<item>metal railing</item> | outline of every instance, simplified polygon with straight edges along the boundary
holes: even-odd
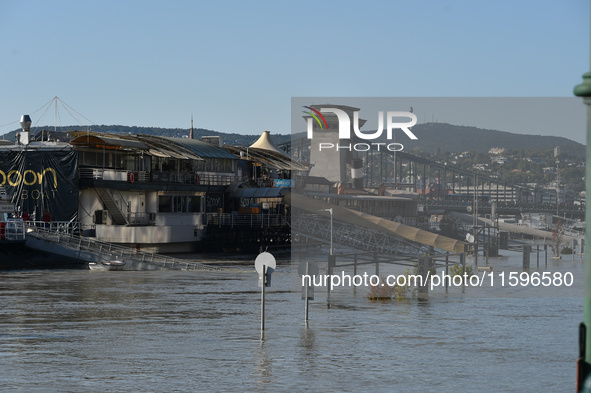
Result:
[[[228,185],[242,180],[238,176],[219,173],[189,173],[187,172],[181,173],[150,171],[135,171],[95,168],[81,167],[79,170],[79,175],[81,179],[110,180],[128,182],[144,182],[167,183],[195,184],[208,185]]]
[[[156,218],[156,213],[144,212],[136,213],[132,212],[127,214],[129,225],[155,225]]]
[[[169,173],[169,182],[175,183],[192,184],[215,185],[227,185],[231,184],[240,180],[237,176],[224,174],[212,173]]]
[[[0,241],[4,240],[13,241],[25,241],[29,229],[33,230],[41,228],[50,232],[70,234],[78,233],[80,226],[78,222],[62,221],[54,221],[50,222],[38,221],[25,221],[21,219],[8,219],[10,220],[0,222]]]
[[[47,222],[43,221],[23,221],[25,227],[35,229],[42,228],[52,232],[59,233],[72,234],[76,234],[80,232],[80,223],[76,221],[51,221]]]
[[[237,214],[225,213],[221,214],[215,213],[207,213],[207,225],[222,227],[249,227],[253,228],[276,227],[286,226],[288,221],[286,216],[281,214],[267,214],[263,213],[259,214]]]
[[[13,241],[25,241],[26,229],[25,225],[23,221],[18,219],[14,219],[16,220],[11,220],[0,222],[0,241],[4,240]]]
[[[556,203],[515,201],[509,202],[502,201],[497,204],[497,209],[523,209],[537,211],[556,211]],[[469,200],[453,200],[445,199],[445,196],[438,199],[427,199],[426,202],[427,206],[464,208],[468,206],[472,206],[473,201]],[[585,205],[577,205],[573,203],[568,204],[560,203],[558,208],[561,210],[572,211],[585,211]],[[479,208],[491,209],[491,202],[478,202]]]
[[[203,263],[171,257],[159,254],[141,251],[128,247],[117,245],[107,242],[99,241],[93,238],[77,236],[67,232],[51,230],[51,228],[39,227],[35,227],[33,231],[29,232],[27,236],[32,236],[52,242],[58,243],[62,246],[75,250],[87,251],[96,255],[98,260],[109,261],[115,258],[129,262],[148,265],[159,269],[180,270],[196,270],[221,271],[225,269],[212,267]]]

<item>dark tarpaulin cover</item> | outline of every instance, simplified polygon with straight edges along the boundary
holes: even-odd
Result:
[[[52,221],[69,221],[77,219],[78,195],[78,178],[76,174],[77,162],[77,151],[24,151],[14,151],[0,152],[0,185],[5,188],[20,215],[27,209],[31,220],[41,220],[45,211],[49,211]]]

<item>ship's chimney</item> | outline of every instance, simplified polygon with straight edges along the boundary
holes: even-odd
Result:
[[[21,117],[20,124],[22,128],[22,132],[20,134],[19,143],[23,144],[24,145],[28,145],[29,143],[29,136],[31,124],[32,124],[31,119],[29,115],[22,115]]]

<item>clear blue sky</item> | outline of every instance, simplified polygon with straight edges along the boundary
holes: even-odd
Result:
[[[589,69],[589,1],[472,1],[301,1],[293,2],[265,1],[54,1],[0,0],[0,135],[17,128],[19,124],[3,125],[19,119],[21,114],[32,113],[56,95],[94,123],[189,128],[192,113],[196,126],[220,131],[254,134],[268,129],[275,133],[290,133],[290,97],[312,96],[527,97],[572,97],[572,89]],[[59,124],[68,125],[77,123],[62,110]],[[583,131],[563,136],[584,142]],[[53,113],[46,114],[41,125],[54,123]],[[40,112],[31,117],[36,124]]]

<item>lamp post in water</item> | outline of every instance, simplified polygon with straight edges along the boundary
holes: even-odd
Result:
[[[325,211],[330,213],[330,254],[332,257],[333,253],[333,208],[325,208],[327,209],[322,209],[319,211]]]
[[[560,149],[557,145],[554,149],[554,156],[556,160],[556,211],[557,221],[558,223],[559,215],[559,202],[560,188],[559,167],[559,159]]]
[[[583,391],[583,383],[589,374],[591,367],[591,266],[591,253],[585,253],[585,268],[584,275],[585,279],[584,300],[584,307],[583,322],[580,326],[579,339],[579,360],[577,363],[577,392]],[[583,74],[583,83],[574,87],[574,94],[579,97],[583,98],[583,102],[587,107],[587,126],[586,133],[587,137],[586,152],[586,194],[591,196],[591,71]],[[591,244],[591,232],[590,228],[586,228],[585,240],[587,244]],[[591,223],[591,209],[586,209],[585,214],[586,223]]]

